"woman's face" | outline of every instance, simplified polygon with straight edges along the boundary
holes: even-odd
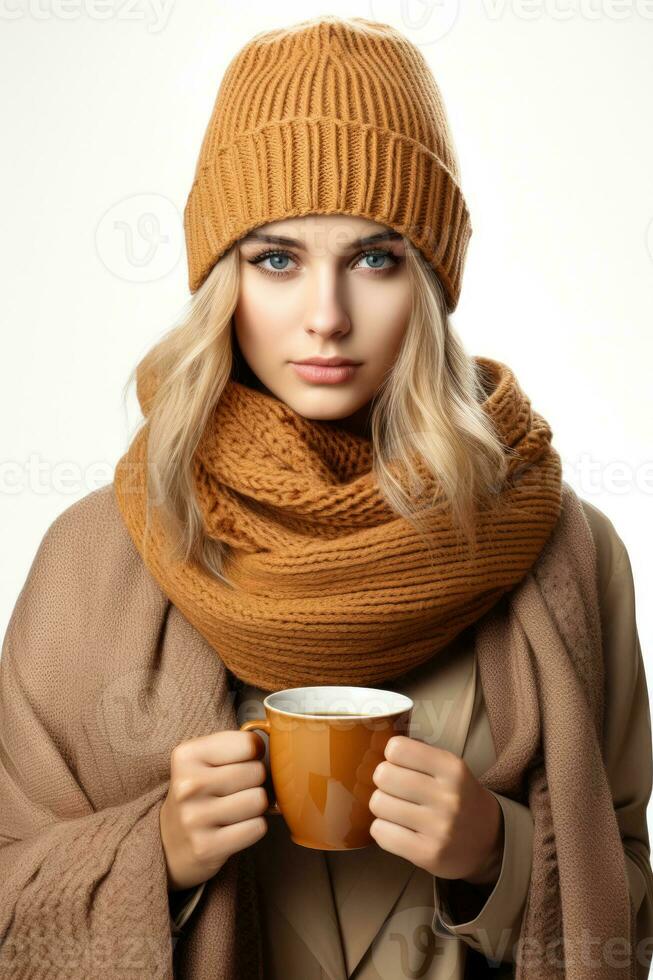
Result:
[[[255,387],[279,399],[308,419],[337,420],[342,427],[368,436],[368,415],[371,401],[395,359],[405,333],[411,309],[411,292],[402,237],[389,227],[357,216],[314,214],[267,223],[240,239],[240,292],[234,316],[234,330],[243,357],[255,376]],[[295,364],[308,358],[348,358],[358,366],[319,377],[297,369]]]

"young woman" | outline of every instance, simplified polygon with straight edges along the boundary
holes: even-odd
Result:
[[[228,66],[203,143],[185,213],[191,299],[184,317],[138,365],[135,380],[145,420],[116,469],[114,482],[67,508],[47,530],[11,617],[0,662],[1,931],[4,973],[29,978],[108,976],[394,980],[404,977],[634,978],[648,975],[653,895],[646,813],[653,775],[649,709],[628,554],[609,519],[565,484],[550,430],[504,362],[468,355],[448,319],[458,300],[471,227],[441,96],[422,54],[393,27],[359,18],[323,17],[255,36]],[[392,738],[374,775],[372,846],[351,851],[317,851],[294,843],[282,818],[264,815],[272,795],[266,743],[238,726],[261,713],[268,692],[317,683],[388,687],[414,699],[410,735]]]

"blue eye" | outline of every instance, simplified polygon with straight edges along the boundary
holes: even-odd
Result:
[[[287,268],[281,268],[277,265],[273,265],[272,269],[266,268],[261,264],[268,258],[272,263],[292,259],[291,253],[281,250],[272,250],[261,254],[252,259],[248,260],[251,264],[260,267],[261,272],[268,275],[279,278],[283,278],[288,272]]]
[[[268,256],[273,267],[278,271],[284,271],[285,267],[274,264],[280,261],[283,262],[287,261],[289,257],[287,254],[281,253],[273,253]]]
[[[251,264],[259,267],[262,273],[279,279],[287,277],[291,271],[285,263],[289,260],[296,261],[290,253],[284,250],[269,250],[247,261]],[[392,268],[400,264],[401,258],[395,255],[389,250],[374,249],[365,251],[358,256],[354,268],[358,267],[358,261],[370,259],[374,263],[381,263],[366,266],[367,271],[377,274],[385,274]],[[273,268],[267,268],[262,264],[269,259]],[[390,264],[386,261],[390,259]]]
[[[379,250],[365,252],[361,256],[362,259],[385,260],[389,258],[393,260],[393,264],[397,264],[397,259],[391,252]],[[376,269],[385,271],[384,267],[372,265],[368,267],[372,270],[376,270]]]

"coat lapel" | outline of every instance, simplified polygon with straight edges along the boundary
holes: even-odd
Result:
[[[274,835],[273,860],[265,870],[272,877],[267,883],[270,897],[313,953],[331,980],[344,980],[351,975],[380,930],[416,869],[410,862],[381,848],[375,843],[365,848],[342,852],[326,852],[303,847],[294,843],[282,818],[271,818],[269,826]],[[435,670],[433,661],[392,685],[391,689],[408,695],[415,701],[409,735],[462,756],[472,713],[477,676],[475,653],[472,647],[461,651]]]
[[[346,976],[350,977],[387,918],[416,869],[409,861],[388,852],[374,843],[368,847],[347,853],[344,858],[349,862],[353,858],[352,867],[347,869],[348,874],[355,878],[355,884],[340,901],[334,897],[337,917],[341,925],[343,949],[347,971]],[[325,863],[329,860],[325,852],[321,852]]]
[[[258,870],[259,880],[264,879],[264,887],[267,900],[273,902],[279,911],[295,929],[331,980],[348,980],[339,930],[338,918],[331,888],[328,870],[324,857],[324,852],[294,844],[282,816],[268,817],[268,832],[265,837],[266,855]]]

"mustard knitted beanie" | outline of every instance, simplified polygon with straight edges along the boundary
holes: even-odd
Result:
[[[184,215],[190,290],[195,293],[221,255],[238,239],[257,226],[292,216],[341,213],[365,217],[395,229],[418,247],[439,275],[450,312],[458,305],[466,249],[473,229],[459,183],[459,168],[440,92],[425,57],[405,36],[391,26],[360,17],[342,18],[326,15],[255,35],[227,65],[204,137]]]

